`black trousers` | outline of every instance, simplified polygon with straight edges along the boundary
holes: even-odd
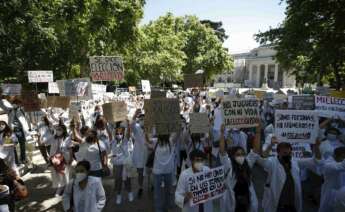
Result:
[[[20,160],[21,162],[25,162],[26,160],[26,141],[24,133],[22,129],[20,128],[16,128],[15,127],[14,132],[17,137],[19,143],[20,149]],[[19,164],[17,153],[15,154],[16,156],[16,163]]]

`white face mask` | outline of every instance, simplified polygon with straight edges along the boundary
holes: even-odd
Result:
[[[194,164],[194,168],[198,171],[202,171],[204,165],[203,162],[197,162]]]
[[[76,173],[75,181],[78,183],[79,183],[84,180],[87,176],[87,174],[85,173]]]
[[[243,165],[245,161],[245,157],[243,156],[238,156],[234,158],[236,159],[235,160],[238,164]]]

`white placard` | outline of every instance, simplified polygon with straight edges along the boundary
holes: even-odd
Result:
[[[223,166],[222,166],[209,170],[210,171],[200,172],[195,174],[188,178],[187,182],[188,186],[188,191],[192,193],[193,195],[190,204],[192,206],[206,202],[210,200],[218,198],[222,196],[225,190],[224,181],[224,177],[225,175]]]
[[[310,143],[314,143],[318,135],[319,123],[318,117],[316,111],[306,110],[275,110],[275,135],[279,142],[287,142]]]
[[[57,83],[55,82],[49,82],[48,85],[48,93],[53,94],[59,94],[59,88]]]
[[[142,90],[143,92],[147,93],[151,92],[151,90],[150,81],[148,80],[141,80]]]
[[[308,158],[312,157],[312,151],[310,145],[311,144],[305,143],[291,143],[292,151],[291,153],[293,158]],[[277,156],[277,145],[273,145],[275,146],[272,146],[271,156]],[[307,157],[304,156],[304,153],[307,152],[311,154]]]
[[[2,95],[8,95],[10,96],[21,95],[22,85],[20,84],[3,84],[1,85],[2,91]]]
[[[320,117],[326,117],[330,118],[334,117],[338,117],[343,120],[345,120],[345,98],[340,98],[328,96],[316,96],[315,99],[315,109]]]
[[[34,71],[28,71],[28,79],[29,83],[38,83],[49,82],[53,82],[53,71],[40,70],[36,70]]]
[[[105,85],[92,83],[92,94],[96,96],[97,95],[102,95],[106,93],[106,90],[107,86]]]

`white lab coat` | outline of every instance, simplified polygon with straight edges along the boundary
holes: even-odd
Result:
[[[182,212],[197,212],[199,211],[199,207],[198,205],[191,207],[189,203],[184,204],[184,201],[185,195],[188,191],[188,178],[194,174],[192,168],[190,167],[182,172],[179,178],[177,186],[175,193],[175,201],[176,205],[182,209]],[[204,211],[207,212],[213,212],[213,201],[211,200],[204,203]],[[203,170],[203,171],[207,171],[210,169],[204,165]]]
[[[279,161],[277,157],[271,157],[266,159],[260,158],[257,161],[264,169],[268,174],[264,190],[262,205],[265,212],[276,212],[279,202],[279,201],[284,184],[286,180],[286,174],[284,168]],[[302,159],[296,160],[292,159],[291,164],[291,173],[294,181],[295,201],[295,205],[297,212],[302,212],[302,194],[300,174],[300,168],[309,168],[311,169],[315,167],[317,163],[317,160],[313,158],[309,158],[307,159]]]
[[[345,210],[345,186],[343,187],[337,191],[336,195],[335,196],[334,212],[344,212]]]
[[[74,212],[98,212],[102,211],[103,207],[105,206],[106,200],[105,192],[101,181],[99,178],[89,176],[88,179],[87,185],[84,190],[81,191],[86,192],[84,204],[84,211],[80,211],[80,209],[78,208],[80,196],[80,193],[75,191],[78,191],[77,184],[76,183],[74,184],[74,180],[69,184],[67,186],[63,195],[63,205],[64,211],[66,211],[70,208],[70,204],[72,192],[72,185],[74,185],[73,191]]]
[[[324,182],[321,189],[321,196],[319,212],[332,212],[335,202],[335,198],[337,190],[343,186],[345,186],[345,159],[341,162],[337,162],[331,157],[330,157],[320,165],[321,169],[321,173],[323,174],[324,178]]]
[[[227,188],[223,197],[221,201],[221,211],[224,212],[234,212],[236,207],[236,205],[235,194],[233,190],[237,182],[235,174],[232,169],[232,164],[230,159],[226,154],[225,156],[221,156],[221,162],[224,166],[225,172],[227,175],[225,181],[226,188]],[[256,194],[253,186],[253,182],[251,182],[250,185],[249,189],[250,193],[250,203],[251,203],[249,212],[254,212],[258,211],[258,202]],[[246,159],[249,166],[251,168],[253,167],[256,161],[260,156],[254,152],[250,152],[247,156]]]
[[[134,142],[134,146],[132,158],[133,163],[134,167],[139,168],[144,168],[146,163],[147,153],[147,148],[145,144],[145,137],[143,129],[141,128],[139,124],[134,122],[135,123],[132,123],[131,129],[133,134]]]

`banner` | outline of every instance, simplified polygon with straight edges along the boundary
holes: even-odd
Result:
[[[197,173],[196,173],[189,177],[187,183],[188,187],[188,191],[192,193],[194,195],[193,196],[190,203],[191,205],[192,206],[206,202],[210,200],[218,198],[222,196],[225,190],[224,179],[225,175],[223,166],[206,171]]]
[[[190,132],[193,133],[208,133],[210,129],[209,121],[207,113],[191,113],[189,114],[190,120]]]
[[[152,92],[151,91],[150,81],[148,80],[141,80],[142,91],[146,93]]]
[[[66,109],[67,108],[70,106],[70,97],[58,96],[47,96],[47,107],[53,107]]]
[[[320,117],[326,117],[330,118],[338,116],[343,120],[345,120],[345,98],[339,98],[327,96],[316,96],[315,99],[315,109]]]
[[[153,99],[145,100],[144,104],[145,118],[145,127],[150,130],[155,127],[157,134],[169,134],[173,132],[179,132],[181,128],[180,121],[180,112],[179,103],[178,99],[174,98],[169,99],[165,98],[159,99]]]
[[[107,56],[93,56],[89,58],[90,60],[90,65],[91,75],[92,81],[106,81],[123,80],[124,78],[124,71],[123,62],[121,57]]]
[[[86,97],[82,99],[84,100],[87,99],[92,99],[92,88],[90,80],[87,78],[77,78],[79,79],[62,80],[58,80],[57,82],[61,96],[71,96]]]
[[[204,87],[204,78],[203,74],[187,74],[185,75],[184,76],[184,86],[185,90],[187,88],[200,87]]]
[[[21,95],[22,87],[22,85],[20,84],[2,84],[1,87],[2,91],[2,95],[6,95],[11,96]]]
[[[260,119],[258,109],[259,104],[257,100],[255,99],[248,99],[232,98],[230,99],[225,99],[223,103],[224,124],[228,128],[244,128],[253,127],[257,126],[260,121]]]
[[[122,102],[115,102],[107,103],[102,105],[103,113],[104,117],[110,122],[116,122],[123,121],[127,119],[127,106],[125,102],[121,101]]]
[[[319,122],[317,114],[315,111],[307,110],[275,110],[275,135],[279,142],[289,142],[310,143],[314,143],[318,135],[319,126]]]
[[[48,71],[39,70],[35,71],[28,71],[28,79],[29,83],[38,83],[51,82],[55,81],[53,79],[53,71]]]
[[[59,88],[57,83],[55,82],[49,82],[48,85],[48,93],[53,94],[59,94]]]
[[[25,112],[30,112],[39,111],[41,108],[41,101],[38,97],[37,93],[32,91],[22,91],[21,95],[22,105],[24,109]]]
[[[314,110],[315,108],[315,101],[314,96],[310,95],[293,95],[288,97],[290,101],[290,97],[291,99],[291,107],[292,109],[301,110]]]

